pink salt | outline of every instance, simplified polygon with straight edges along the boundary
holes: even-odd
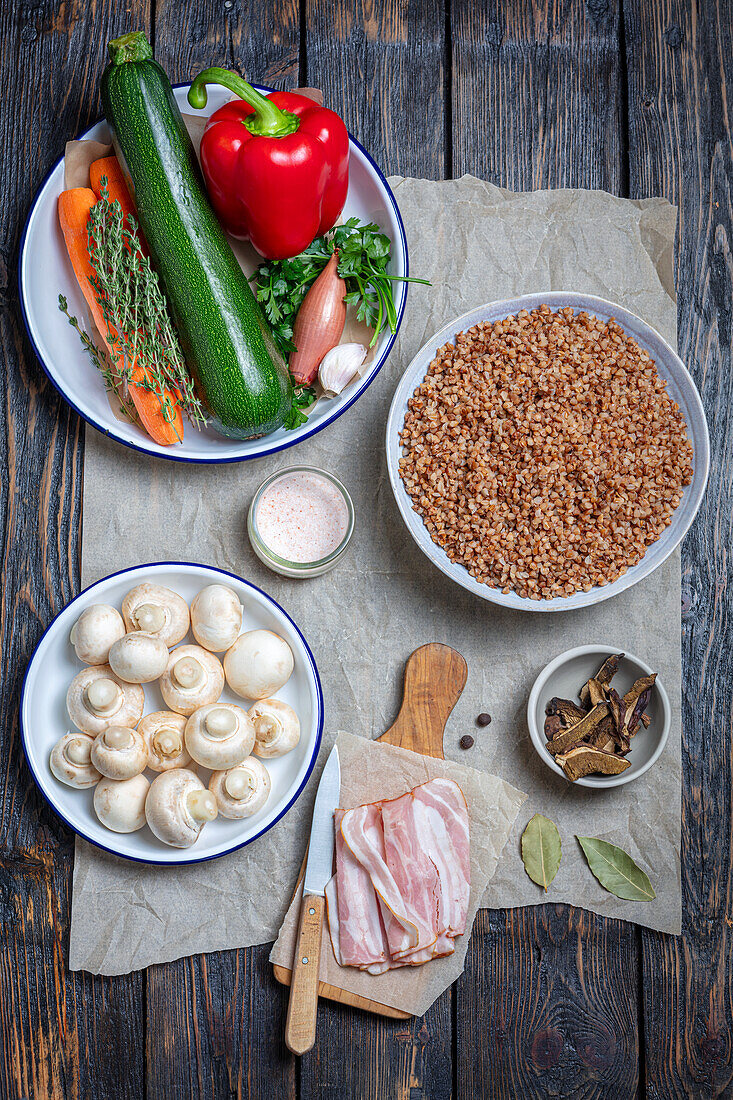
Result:
[[[260,538],[270,550],[285,560],[300,563],[312,563],[329,555],[340,545],[348,528],[348,510],[342,495],[332,482],[316,473],[302,471],[287,474],[273,482],[261,496],[257,506],[256,523]]]

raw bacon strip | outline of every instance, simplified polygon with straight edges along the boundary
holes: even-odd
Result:
[[[325,896],[329,931],[333,952],[338,965],[344,965],[340,948],[340,930],[338,912],[338,895],[337,874],[334,874],[326,885],[324,892]]]
[[[389,956],[376,893],[368,873],[353,855],[344,840],[340,829],[346,811],[337,809],[334,816],[336,835],[337,918],[341,965],[363,967],[386,961]]]
[[[454,937],[465,932],[470,890],[470,863],[468,811],[463,793],[456,783],[448,779],[435,779],[414,789],[412,793],[415,803],[417,826],[428,855],[437,868],[441,887],[441,907],[439,913],[439,928]]]
[[[415,947],[426,946],[434,941],[435,935],[408,906],[386,862],[381,816],[378,804],[370,804],[346,811],[342,819],[341,834],[352,853],[369,875],[375,890],[394,918],[386,925],[387,940],[391,956]]]
[[[435,943],[439,932],[447,930],[439,927],[440,884],[436,867],[423,847],[424,839],[421,835],[415,811],[416,804],[411,791],[401,797],[381,803],[381,810],[386,861],[409,912],[416,914],[420,936],[414,952],[409,950],[412,962],[426,961],[432,957],[432,947]],[[400,958],[408,954],[405,950],[390,950],[393,957]]]

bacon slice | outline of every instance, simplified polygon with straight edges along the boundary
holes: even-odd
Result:
[[[374,888],[390,915],[384,922],[390,954],[394,957],[412,948],[425,946],[435,939],[431,927],[426,927],[408,905],[386,862],[382,821],[379,804],[369,804],[345,812],[341,825],[342,836],[354,856],[369,874]]]
[[[337,922],[336,933],[339,944],[339,953],[334,948],[334,953],[341,964],[363,967],[387,961],[389,956],[377,897],[369,874],[353,855],[344,840],[340,829],[346,811],[337,809],[334,816],[336,835],[336,908]],[[330,922],[332,942],[334,938],[334,926]],[[329,903],[329,923],[331,907]]]
[[[392,950],[388,927],[387,934],[392,956],[398,958],[409,955],[412,962],[420,962],[429,960],[439,931],[438,918],[440,887],[436,868],[423,847],[415,815],[415,801],[410,791],[399,798],[381,803],[381,811],[386,862],[399,889],[408,912],[413,913],[420,933],[418,941],[411,950]]]
[[[435,779],[417,787],[411,792],[414,798],[416,826],[427,854],[436,867],[440,883],[439,930],[453,937],[465,932],[470,890],[469,818],[465,798],[459,786],[450,779]]]
[[[336,958],[343,965],[354,965],[375,975],[403,965],[418,965],[455,950],[455,937],[465,932],[470,892],[469,812],[461,789],[450,779],[434,779],[395,799],[335,812],[337,873],[326,888],[330,930]]]

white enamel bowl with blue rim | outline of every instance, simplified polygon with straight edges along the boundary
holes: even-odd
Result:
[[[58,308],[58,293],[67,296],[70,313],[81,319],[85,316],[83,300],[66,251],[57,216],[57,199],[63,188],[63,161],[56,163],[34,201],[22,236],[19,266],[20,297],[26,326],[38,359],[50,380],[72,407],[92,426],[131,448],[172,460],[213,463],[239,461],[283,450],[315,434],[347,410],[376,377],[390,352],[395,336],[384,330],[363,376],[348,386],[338,398],[320,400],[305,424],[292,431],[279,430],[258,440],[244,441],[226,439],[210,429],[197,431],[187,423],[183,444],[172,447],[159,447],[137,426],[123,422],[113,415],[101,378],[81,346],[78,336]],[[404,278],[409,273],[406,237],[397,204],[385,178],[371,157],[354,138],[350,138],[350,170],[348,194],[343,216],[377,223],[392,241],[391,273]],[[173,90],[182,113],[208,117],[232,97],[226,89],[209,86],[207,108],[197,113],[186,101],[189,85],[179,85]],[[395,282],[393,286],[398,328],[406,305],[407,283]],[[106,122],[100,121],[79,137],[107,142],[110,136]],[[272,90],[258,85],[261,92]]]
[[[31,772],[44,797],[70,828],[95,845],[118,856],[142,862],[170,865],[200,862],[232,852],[267,832],[295,803],[311,774],[320,746],[323,724],[323,699],[317,667],[310,649],[298,626],[272,598],[240,577],[211,567],[186,562],[163,562],[143,565],[112,574],[86,589],[61,611],[44,633],[28,666],[22,692],[20,717],[22,743]],[[287,684],[275,695],[293,706],[300,718],[301,736],[298,745],[288,754],[265,761],[273,785],[267,802],[256,815],[238,822],[220,817],[205,825],[196,843],[189,850],[170,847],[157,840],[147,826],[135,833],[117,834],[107,829],[98,821],[93,808],[94,788],[79,790],[59,782],[49,769],[51,747],[68,730],[75,729],[66,712],[66,692],[73,677],[85,666],[79,662],[68,638],[73,625],[85,607],[102,602],[119,608],[125,593],[143,580],[165,585],[178,592],[189,604],[200,589],[213,582],[232,586],[244,606],[243,630],[263,628],[276,632],[288,642],[294,655],[294,670]],[[144,685],[146,713],[166,708],[156,682]],[[220,698],[247,708],[252,705],[226,688]],[[199,768],[204,783],[211,773]],[[190,634],[182,644],[195,641]],[[145,771],[151,781],[155,773]]]
[[[387,462],[392,489],[401,515],[411,535],[424,554],[448,577],[478,597],[504,607],[535,612],[566,611],[597,604],[629,588],[650,574],[669,557],[689,529],[701,503],[708,476],[710,457],[708,428],[700,396],[682,361],[666,341],[646,322],[614,303],[589,295],[560,291],[535,294],[485,304],[463,315],[446,325],[422,347],[407,368],[395,392],[387,423],[386,444]],[[425,377],[439,348],[479,322],[494,322],[523,310],[535,309],[544,303],[555,309],[567,307],[592,314],[605,321],[612,317],[654,358],[659,376],[667,381],[667,390],[680,407],[686,422],[688,435],[693,447],[694,474],[669,525],[658,540],[650,546],[641,560],[613,583],[561,598],[536,601],[480,583],[462,565],[451,561],[443,549],[433,542],[402,483],[398,466],[401,453],[399,438],[406,414],[408,400]]]

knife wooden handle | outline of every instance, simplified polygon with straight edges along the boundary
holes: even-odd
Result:
[[[310,1049],[315,1041],[320,960],[325,898],[318,895],[303,895],[293,966],[285,1034],[286,1045],[294,1054],[301,1055]]]

